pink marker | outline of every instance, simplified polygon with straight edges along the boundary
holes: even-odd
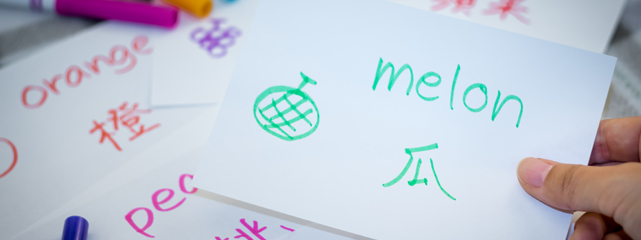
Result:
[[[148,4],[128,1],[108,0],[0,0],[0,5],[27,8],[33,11],[52,11],[62,15],[73,16],[77,16],[100,19],[109,19],[148,24],[171,28],[175,26],[178,20],[178,9],[173,7],[164,7]]]

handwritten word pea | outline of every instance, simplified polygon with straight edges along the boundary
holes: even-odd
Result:
[[[152,225],[154,221],[154,214],[152,210],[148,208],[144,207],[139,207],[133,209],[125,215],[125,219],[134,230],[139,233],[149,238],[154,238],[156,237],[146,232]],[[180,206],[186,201],[186,197],[184,197],[176,204],[172,206],[165,208],[160,205],[165,204],[173,198],[174,194],[174,190],[168,188],[164,188],[156,191],[152,194],[152,204],[156,210],[163,212],[172,211]],[[189,174],[182,174],[179,178],[179,188],[183,193],[188,194],[193,194],[198,190],[195,188],[188,190],[185,183],[185,178],[193,179],[193,175]],[[145,223],[142,227],[134,222],[133,215],[143,210],[146,215],[147,219]],[[159,201],[159,195],[166,191],[169,194],[163,199]]]

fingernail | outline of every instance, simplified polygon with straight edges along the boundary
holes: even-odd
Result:
[[[547,163],[537,158],[525,158],[519,163],[517,171],[518,176],[521,181],[533,187],[537,187],[537,188],[542,186],[545,178],[553,165]]]

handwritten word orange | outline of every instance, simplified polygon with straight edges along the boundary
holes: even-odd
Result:
[[[30,109],[35,109],[41,107],[47,100],[49,92],[56,95],[60,95],[59,81],[63,80],[69,88],[74,88],[80,85],[85,78],[90,78],[92,74],[99,75],[101,71],[100,67],[100,63],[112,67],[116,67],[115,74],[123,74],[128,72],[136,66],[137,60],[135,53],[146,55],[152,52],[151,48],[144,49],[148,43],[148,38],[145,36],[138,36],[132,40],[131,47],[132,51],[122,45],[116,45],[110,49],[109,56],[101,55],[97,55],[90,61],[83,63],[88,70],[86,71],[77,65],[73,65],[67,68],[64,74],[56,74],[50,80],[44,79],[42,86],[38,85],[29,85],[25,87],[22,92],[21,98],[23,106]],[[28,95],[38,94],[35,97],[29,98]]]
[[[5,138],[0,138],[0,142],[3,142],[9,145],[12,150],[13,154],[13,158],[12,163],[8,169],[1,174],[0,173],[0,178],[4,177],[5,176],[10,172],[11,172],[17,163],[18,157],[17,150],[15,146],[12,142]]]
[[[124,102],[122,105],[115,109],[108,110],[110,116],[107,120],[107,122],[102,122],[93,121],[94,127],[90,131],[90,135],[99,130],[101,134],[100,141],[101,145],[105,139],[110,141],[118,151],[122,151],[122,149],[114,139],[112,135],[122,127],[123,127],[131,131],[134,135],[128,139],[132,141],[143,134],[152,130],[160,126],[160,124],[156,124],[146,129],[143,124],[138,125],[140,122],[140,115],[151,113],[150,109],[142,110],[144,109],[138,109],[138,104],[134,103],[131,107],[128,107],[128,102]],[[108,132],[105,128],[105,123],[110,122],[114,132]]]

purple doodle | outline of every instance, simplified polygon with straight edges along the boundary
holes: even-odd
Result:
[[[211,29],[206,29],[201,27],[194,30],[191,34],[191,39],[197,43],[210,54],[213,58],[219,58],[223,57],[227,54],[228,48],[234,45],[237,37],[241,36],[241,31],[237,28],[232,26],[222,29],[220,25],[226,21],[223,19],[218,19],[212,18],[211,21],[213,25]]]

